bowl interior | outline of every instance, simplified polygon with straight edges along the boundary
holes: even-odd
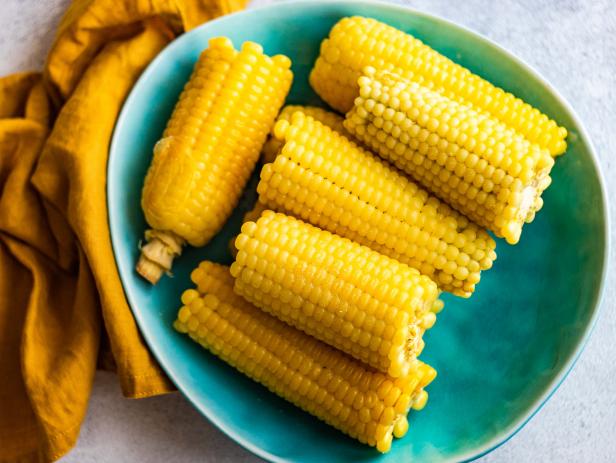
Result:
[[[299,3],[283,3],[219,19],[183,35],[160,54],[143,75],[127,100],[115,131],[108,168],[108,203],[113,246],[124,289],[145,339],[172,380],[202,413],[244,446],[268,459],[303,461],[434,461],[472,458],[494,447],[512,434],[538,409],[570,368],[591,328],[601,291],[606,251],[606,214],[600,178],[587,137],[567,106],[544,81],[515,58],[480,36],[445,21],[396,6],[361,2],[312,1]],[[553,170],[553,184],[544,195],[545,206],[534,222],[525,226],[521,241],[515,248],[499,239],[497,247],[498,258],[492,270],[483,273],[481,284],[470,301],[448,296],[435,328],[427,334],[423,360],[433,365],[440,374],[429,388],[430,400],[424,412],[410,414],[411,429],[405,438],[395,441],[391,452],[384,456],[344,436],[250,381],[171,328],[182,291],[190,286],[189,272],[204,258],[230,264],[227,241],[238,231],[242,215],[255,199],[254,192],[248,192],[224,230],[204,249],[189,249],[175,262],[174,278],[165,278],[155,287],[150,287],[132,271],[146,224],[140,206],[140,192],[153,147],[199,54],[212,36],[227,35],[238,46],[247,39],[261,43],[268,54],[284,53],[292,59],[295,79],[288,103],[321,104],[306,81],[322,40],[336,21],[347,15],[368,15],[410,32],[444,54],[541,109],[570,130],[569,149]]]

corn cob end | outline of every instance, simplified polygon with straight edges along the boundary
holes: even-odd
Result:
[[[147,230],[145,236],[147,243],[141,247],[141,253],[136,266],[136,271],[145,279],[152,284],[156,284],[161,277],[163,273],[171,271],[173,260],[176,256],[181,254],[182,247],[185,241],[171,232],[164,232],[156,230]]]

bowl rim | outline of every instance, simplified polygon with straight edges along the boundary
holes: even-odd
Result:
[[[601,193],[604,224],[603,257],[600,285],[596,293],[591,315],[575,348],[569,355],[559,373],[544,387],[544,391],[528,406],[526,411],[515,421],[484,444],[456,457],[460,461],[470,461],[478,459],[504,444],[514,436],[538,413],[557,390],[572,370],[584,349],[596,325],[603,303],[611,253],[610,230],[610,214],[605,180],[595,147],[583,123],[571,105],[542,74],[506,48],[471,28],[434,14],[424,12],[410,6],[379,0],[287,0],[283,2],[253,7],[208,21],[172,40],[147,66],[135,83],[125,101],[115,124],[109,151],[107,170],[106,202],[110,236],[117,271],[121,281],[124,294],[146,343],[162,369],[177,388],[199,412],[205,418],[236,443],[258,456],[273,462],[291,462],[291,460],[274,455],[254,444],[227,427],[225,423],[210,412],[209,407],[199,403],[191,392],[175,381],[161,357],[157,343],[152,340],[148,331],[141,328],[146,325],[138,310],[133,309],[137,304],[125,289],[127,283],[116,257],[116,249],[119,244],[113,236],[118,236],[119,221],[111,214],[109,205],[119,202],[115,199],[116,183],[110,174],[118,157],[119,143],[117,136],[117,127],[123,125],[127,117],[127,110],[134,97],[133,89],[148,79],[158,65],[162,61],[185,41],[190,34],[233,16],[245,16],[258,15],[260,11],[272,9],[289,8],[296,6],[329,6],[339,4],[365,6],[376,5],[380,8],[412,14],[419,18],[425,18],[474,36],[486,45],[494,49],[533,76],[551,94],[570,116],[588,148],[593,166],[597,174]]]

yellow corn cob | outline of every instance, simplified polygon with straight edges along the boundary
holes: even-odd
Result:
[[[285,215],[266,210],[257,222],[246,222],[236,241],[238,254],[230,270],[236,279],[235,291],[257,306],[286,322],[374,367],[395,377],[406,375],[423,347],[422,332],[434,324],[435,316],[431,309],[438,295],[437,285],[416,270],[358,244]]]
[[[161,139],[155,146],[153,159],[145,180],[142,196],[142,207],[151,230],[146,233],[147,243],[144,247],[136,270],[154,284],[164,271],[170,270],[173,258],[181,252],[182,245],[186,242],[194,246],[203,246],[218,232],[236,205],[243,189],[256,163],[262,146],[291,85],[290,59],[281,55],[271,58],[263,54],[261,46],[248,41],[237,52],[228,38],[215,38],[201,55],[188,82],[183,91]]]
[[[229,275],[218,271],[217,266],[201,264],[202,272],[196,272],[200,292],[188,289],[182,296],[182,306],[174,325],[178,331],[189,334],[191,338],[240,371],[278,395],[350,436],[383,452],[390,450],[393,436],[402,437],[408,429],[407,414],[410,408],[421,409],[427,400],[427,394],[423,389],[437,376],[433,368],[417,360],[409,374],[395,379],[368,367],[337,350],[285,324],[256,308],[238,296],[230,296],[233,280]]]
[[[350,135],[344,127],[344,118],[338,114],[319,107],[294,105],[288,105],[283,108],[278,117],[278,120],[285,120],[289,121],[294,112],[299,111],[309,116],[336,131],[350,138]],[[282,142],[277,139],[272,135],[265,144],[263,150],[263,162],[268,163],[273,162],[279,151],[282,146]]]
[[[360,96],[356,99],[354,109],[348,113],[345,125],[349,131],[384,158],[393,163],[442,199],[480,225],[486,227],[513,245],[518,242],[524,222],[530,222],[543,203],[540,195],[551,182],[549,174],[555,161],[548,151],[529,141],[497,120],[421,86],[386,71],[377,72],[368,67],[367,74],[359,79]]]
[[[414,81],[443,94],[448,97],[487,112],[502,122],[518,131],[529,140],[549,150],[552,155],[562,154],[566,149],[566,129],[559,126],[547,116],[515,96],[495,86],[447,58],[412,36],[373,19],[360,17],[351,17],[340,20],[330,32],[329,38],[322,43],[320,55],[310,76],[310,83],[317,93],[331,106],[341,112],[349,111],[359,93],[357,81],[364,66],[372,66],[378,69],[397,72]]]
[[[264,166],[258,186],[259,200],[269,208],[293,215],[322,228],[355,241],[417,269],[434,280],[441,289],[465,297],[470,296],[480,279],[480,271],[490,268],[495,257],[495,241],[483,230],[413,183],[388,164],[322,124],[300,113],[294,113],[291,123],[279,120],[275,128],[276,136],[286,142],[280,154],[273,163]]]

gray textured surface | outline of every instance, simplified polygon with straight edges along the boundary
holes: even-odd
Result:
[[[569,100],[587,127],[596,146],[611,197],[616,193],[616,164],[612,158],[616,150],[616,14],[612,0],[520,1],[466,0],[400,0],[422,11],[437,14],[474,29],[503,45],[536,68]],[[576,367],[563,385],[535,418],[509,442],[481,460],[485,462],[616,462],[616,315],[615,311],[616,281],[611,273],[603,309],[593,336]],[[254,457],[227,438],[197,414],[179,394],[136,401],[122,400],[116,379],[110,374],[98,373],[89,410],[78,445],[63,461],[69,463],[146,461],[150,462],[233,461],[258,461]],[[2,0],[0,11],[0,74],[40,67],[54,27],[68,0]],[[610,204],[612,217],[616,217],[616,200]],[[264,5],[269,0],[253,2]]]

